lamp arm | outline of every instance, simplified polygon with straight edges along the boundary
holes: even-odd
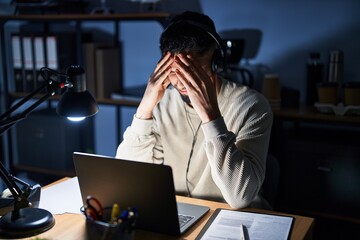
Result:
[[[57,73],[57,75],[62,77],[65,75],[60,74],[53,70],[46,68],[42,68],[42,75],[45,80],[41,86],[26,96],[4,113],[0,115],[0,136],[7,130],[15,124],[21,120],[25,119],[32,111],[45,101],[51,96],[55,94],[55,90],[63,88],[67,86],[66,83],[54,81],[50,79],[46,79],[43,71],[49,71],[53,73]],[[22,208],[28,207],[32,204],[28,200],[28,191],[23,192],[18,186],[15,182],[16,178],[9,174],[1,161],[0,164],[0,176],[7,186],[9,190],[12,194],[14,198],[14,210],[18,210]],[[47,93],[23,111],[15,116],[9,117],[11,114],[31,99],[37,94],[43,90],[47,87]],[[19,182],[25,185],[29,190],[29,185],[24,182]]]
[[[17,103],[14,105],[8,110],[2,114],[0,116],[0,120],[2,120],[9,116],[12,113],[28,101],[32,98],[37,94],[46,88],[49,84],[49,82],[44,82],[41,86],[26,96]]]
[[[9,189],[13,196],[20,196],[21,194],[21,190],[15,182],[11,179],[10,180],[10,175],[7,171],[1,161],[0,163],[0,172],[2,180],[3,180]]]
[[[23,192],[14,181],[14,177],[8,173],[3,164],[0,161],[0,169],[1,177],[7,186],[15,200],[14,203],[14,211],[25,207],[29,207],[31,203],[30,203],[28,199],[28,195],[27,191]],[[53,95],[53,93],[48,93],[30,106],[23,112],[0,123],[0,136],[7,130],[16,123],[24,118],[43,102]],[[10,113],[12,112],[24,104],[26,101],[15,108]],[[39,89],[43,89],[41,86]],[[45,84],[45,88],[46,86],[48,84]],[[33,92],[38,92],[37,90]],[[29,184],[24,184],[27,185]]]
[[[58,82],[46,77],[45,75],[45,71],[49,72],[57,76],[67,78],[69,77],[65,74],[62,74],[56,71],[46,67],[40,68],[40,72],[44,80],[45,80],[41,86],[26,96],[8,110],[2,114],[0,116],[0,121],[6,118],[7,117],[21,106],[31,99],[37,94],[44,90],[46,88],[48,88],[48,92],[51,92],[53,96],[53,94],[54,90],[58,89],[63,88],[68,84],[70,84],[65,81],[66,82]],[[54,82],[56,83],[54,86]],[[2,126],[1,122],[0,126]]]
[[[1,126],[0,132],[0,136],[7,130],[10,128],[19,121],[24,119],[37,107],[42,103],[48,99],[49,97],[53,95],[53,93],[48,93],[42,97],[30,106],[27,109],[20,113],[1,122],[0,123],[0,128]],[[18,106],[20,107],[22,104]]]
[[[43,79],[45,80],[41,86],[26,96],[8,110],[1,115],[0,116],[0,136],[7,130],[16,123],[21,120],[27,117],[27,115],[33,111],[37,107],[51,96],[55,95],[55,91],[67,87],[72,87],[72,83],[66,81],[64,82],[60,82],[53,80],[50,78],[46,78],[44,71],[50,72],[60,77],[67,77],[67,75],[62,74],[48,68],[44,67],[40,69]],[[23,105],[37,94],[43,90],[47,87],[47,94],[42,97],[37,101],[21,113],[16,115],[12,117],[9,117],[12,113]]]

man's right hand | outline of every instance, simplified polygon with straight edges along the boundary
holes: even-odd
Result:
[[[170,83],[170,81],[168,78],[169,73],[172,71],[171,66],[174,60],[170,52],[167,52],[158,63],[154,71],[151,75],[148,82],[144,95],[136,112],[135,116],[140,119],[151,119],[153,110],[163,97],[165,90]]]

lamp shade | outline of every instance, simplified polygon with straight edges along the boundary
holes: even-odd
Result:
[[[69,67],[68,66],[66,75],[68,76],[68,81],[72,85],[66,91],[59,102],[57,108],[57,113],[62,116],[70,118],[77,118],[88,117],[93,115],[97,113],[99,109],[97,104],[90,92],[86,90],[86,85],[85,72],[83,68],[77,65],[73,65]]]
[[[64,94],[58,104],[56,110],[59,115],[66,117],[74,117],[72,118],[81,117],[89,117],[97,113],[99,109],[97,104],[95,100],[91,94],[86,90],[86,91],[79,92],[75,92],[70,89],[68,89]]]

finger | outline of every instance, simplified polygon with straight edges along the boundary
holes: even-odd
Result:
[[[150,78],[150,82],[154,83],[155,85],[159,85],[161,84],[168,79],[168,76],[172,70],[171,66],[168,66],[165,70],[156,72],[153,73]]]
[[[199,61],[197,61],[189,54],[185,55],[181,54],[179,56],[179,60],[185,64],[187,66],[198,75],[205,73],[206,73]]]
[[[150,82],[155,82],[159,80],[159,78],[162,82],[167,76],[171,70],[171,68],[170,67],[173,62],[174,61],[170,52],[167,52],[163,57],[158,63],[156,67],[151,75],[149,79]]]
[[[162,85],[164,89],[168,87],[171,83],[169,79],[170,78],[165,78],[165,79],[162,83]]]
[[[195,71],[196,69],[195,65],[193,64],[193,60],[192,60],[186,56],[191,56],[189,55],[185,56],[184,54],[178,54],[176,59],[174,59],[178,61],[179,64],[180,62],[185,69],[186,69],[186,68],[190,70],[191,71]]]
[[[155,68],[154,72],[162,71],[162,70],[167,68],[173,61],[173,60],[172,56],[170,52],[167,52],[160,60]]]
[[[175,69],[175,72],[179,81],[183,84],[185,88],[188,92],[189,93],[194,90],[193,84],[191,84],[191,83],[186,76],[184,76],[183,72],[178,69]]]
[[[199,61],[195,61],[195,60],[192,55],[188,54],[187,53],[186,57],[182,56],[182,58],[187,59],[187,61],[191,63],[195,68],[199,69],[203,69],[204,68],[200,65]]]
[[[196,70],[192,64],[188,62],[186,58],[183,58],[179,56],[175,58],[175,62],[177,66],[177,69],[182,70],[180,71],[184,73],[182,74],[188,75],[188,77],[195,76],[196,74]]]

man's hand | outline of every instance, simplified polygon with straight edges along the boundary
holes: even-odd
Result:
[[[178,54],[175,59],[175,62],[177,65],[175,72],[179,80],[185,87],[188,95],[190,99],[191,103],[195,110],[198,114],[203,123],[205,123],[215,119],[221,116],[217,101],[217,96],[215,84],[217,80],[215,74],[209,76],[209,75],[200,64],[199,62],[194,60],[190,55]]]
[[[171,71],[171,65],[174,60],[171,54],[167,52],[158,63],[154,71],[149,78],[147,86],[143,97],[138,108],[135,117],[142,119],[151,119],[153,110],[163,97],[165,90],[170,83],[168,76]]]

